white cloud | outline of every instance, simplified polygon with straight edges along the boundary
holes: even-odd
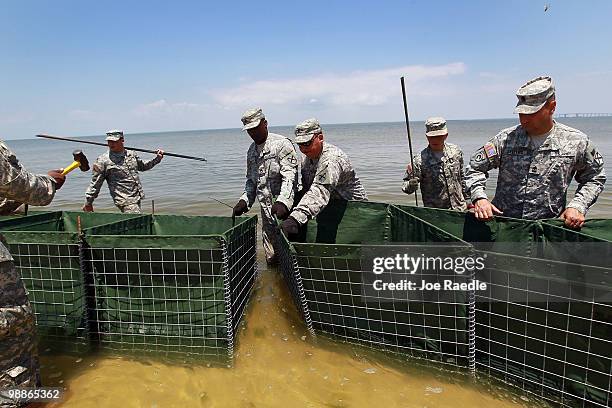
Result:
[[[356,71],[348,73],[324,74],[307,78],[268,80],[261,80],[229,88],[215,90],[211,92],[213,99],[222,106],[231,108],[255,105],[319,104],[332,107],[337,106],[347,107],[352,106],[372,107],[386,104],[397,97],[400,76],[404,76],[411,95],[434,96],[445,95],[452,91],[450,87],[441,86],[440,80],[466,73],[465,63],[457,62],[443,65],[430,66],[416,65],[369,71]]]

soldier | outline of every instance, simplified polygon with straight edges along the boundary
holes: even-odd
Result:
[[[283,136],[268,132],[268,123],[261,109],[255,108],[246,111],[242,116],[243,130],[247,132],[253,141],[247,152],[247,169],[245,191],[233,209],[233,216],[239,216],[247,212],[252,206],[257,196],[261,207],[263,244],[268,265],[276,262],[275,250],[276,244],[276,223],[274,216],[282,220],[286,219],[293,205],[299,182],[297,152],[291,140]]]
[[[305,225],[310,219],[314,218],[328,205],[330,198],[348,200],[367,201],[367,194],[355,172],[347,155],[339,148],[329,143],[324,143],[324,137],[322,129],[318,121],[312,117],[297,125],[295,129],[295,140],[304,156],[301,163],[302,182],[304,195],[283,224],[282,229],[286,236],[297,233],[300,225]]]
[[[23,284],[3,239],[0,245],[0,390],[21,387],[36,387],[40,385],[38,358],[35,337],[35,318]],[[20,165],[16,157],[0,139],[0,199],[40,206],[48,205],[52,200],[57,189],[61,188],[65,180],[60,170],[49,171],[48,176],[31,174]],[[0,394],[0,407],[16,407],[20,405],[19,401]]]
[[[164,153],[162,149],[157,150],[157,156],[149,161],[143,162],[134,151],[125,150],[123,130],[111,130],[106,133],[106,140],[110,150],[98,157],[92,168],[92,180],[86,192],[86,202],[82,209],[87,212],[94,212],[93,202],[98,195],[104,180],[107,180],[109,190],[115,204],[122,213],[141,213],[141,201],[145,196],[138,174],[139,171],[150,170],[162,160]]]
[[[529,219],[539,219],[557,217],[564,219],[566,227],[579,228],[583,225],[587,210],[592,206],[603,189],[606,180],[603,158],[594,145],[584,133],[555,121],[553,117],[556,108],[555,91],[552,79],[548,76],[532,79],[517,90],[518,101],[515,112],[519,114],[520,125],[503,130],[475,152],[470,161],[466,174],[466,183],[475,206],[476,219],[489,220],[495,213],[510,217]],[[497,187],[492,204],[487,198],[485,188],[489,170],[499,168]],[[572,178],[576,179],[578,186],[573,199],[566,205],[567,191]]]
[[[445,142],[448,136],[446,120],[441,117],[431,117],[425,122],[428,145],[420,154],[413,158],[414,169],[410,163],[407,167],[402,190],[407,194],[413,194],[417,189],[420,182],[424,206],[430,207],[463,211],[467,209],[466,201],[468,198],[464,180],[463,157],[462,151],[458,146]]]

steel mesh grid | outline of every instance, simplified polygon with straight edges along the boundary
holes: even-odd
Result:
[[[224,290],[225,286],[223,266],[224,253],[221,248],[205,249],[91,248],[90,257],[93,268],[96,303],[95,316],[97,331],[94,335],[103,347],[112,350],[126,350],[183,355],[226,355],[228,346],[227,325]]]
[[[256,246],[257,240],[257,220],[254,218],[236,227],[234,232],[229,240],[227,244],[227,255],[229,279],[229,284],[233,330],[234,337],[238,330],[238,326],[246,308],[257,274]]]
[[[297,255],[297,261],[310,317],[314,328],[349,342],[363,343],[379,349],[407,356],[438,361],[446,365],[460,367],[467,367],[468,349],[469,343],[466,299],[463,293],[453,294],[453,299],[443,299],[436,293],[423,301],[417,301],[413,299],[381,296],[364,298],[364,284],[360,259],[349,259],[332,257],[306,256]]]
[[[487,292],[476,294],[476,363],[478,370],[547,400],[565,406],[592,406],[607,407],[611,404],[612,372],[612,304],[597,301],[598,289],[542,277],[515,273],[501,267],[491,270],[496,275]],[[590,296],[585,299],[585,289]]]
[[[87,350],[88,337],[85,313],[85,294],[83,288],[83,281],[79,261],[79,244],[56,244],[29,242],[9,244],[9,249],[14,259],[15,265],[25,286],[36,317],[37,334],[41,350],[78,352]]]

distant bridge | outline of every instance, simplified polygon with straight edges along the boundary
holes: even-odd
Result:
[[[561,118],[571,118],[569,117],[577,118],[581,118],[602,117],[612,117],[612,113],[564,113],[562,114],[557,114],[556,117]]]

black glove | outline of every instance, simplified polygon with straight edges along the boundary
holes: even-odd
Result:
[[[282,222],[281,227],[282,231],[286,237],[292,236],[297,234],[299,230],[299,224],[294,218],[290,217],[289,217],[284,221]]]
[[[57,169],[59,170],[52,170],[48,171],[48,176],[52,177],[53,178],[55,182],[55,187],[57,191],[61,188],[65,181],[65,175],[63,175],[61,170]]]
[[[243,199],[239,200],[237,204],[234,206],[232,216],[239,216],[247,212],[248,210],[247,204]]]
[[[271,213],[281,220],[285,220],[289,216],[289,212],[285,204],[279,201],[276,201],[273,205],[271,209]]]

